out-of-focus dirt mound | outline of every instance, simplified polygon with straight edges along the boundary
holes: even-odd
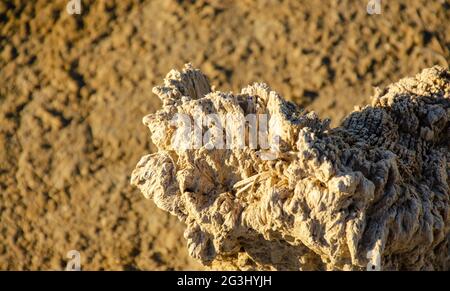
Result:
[[[382,1],[382,15],[367,15],[365,1],[173,1],[164,0],[146,1],[83,1],[81,15],[69,15],[66,11],[67,1],[14,1],[0,2],[0,269],[60,269],[65,267],[67,251],[75,249],[80,251],[82,269],[196,269],[201,267],[188,257],[182,238],[183,227],[173,218],[159,210],[129,185],[130,174],[140,156],[153,148],[141,123],[141,117],[159,107],[159,100],[151,94],[151,88],[171,69],[190,61],[208,75],[215,86],[236,91],[246,84],[256,81],[266,82],[285,97],[318,112],[321,117],[331,117],[334,125],[356,105],[366,104],[374,86],[383,86],[436,64],[448,66],[450,43],[448,31],[450,12],[448,1]]]

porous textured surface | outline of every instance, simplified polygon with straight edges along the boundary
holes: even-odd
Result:
[[[449,268],[449,239],[450,111],[450,71],[438,66],[424,70],[413,78],[407,78],[376,92],[371,105],[355,109],[337,128],[329,128],[329,120],[320,120],[314,112],[308,112],[285,100],[265,84],[257,83],[245,88],[238,94],[220,92],[211,87],[206,77],[198,70],[187,64],[181,72],[173,70],[167,75],[163,85],[153,88],[164,104],[160,110],[145,117],[143,121],[150,129],[152,140],[158,149],[156,153],[142,157],[132,175],[131,182],[139,188],[146,198],[151,198],[158,207],[176,216],[186,224],[185,236],[189,253],[193,257],[212,269],[343,270],[365,269],[369,261],[368,252],[380,254],[382,270],[444,270]],[[196,114],[269,114],[269,136],[273,133],[277,124],[280,139],[278,151],[246,148],[240,149],[209,149],[205,146],[194,149],[176,148],[172,142],[176,129],[171,120],[180,113],[192,116]],[[271,154],[273,159],[262,158],[264,154]]]
[[[382,15],[367,15],[367,1],[229,0],[202,0],[190,1],[168,0],[82,0],[82,13],[70,16],[65,9],[70,0],[0,0],[0,270],[64,270],[68,261],[67,254],[70,250],[80,250],[82,270],[194,270],[203,267],[189,256],[183,238],[184,225],[175,217],[159,209],[129,184],[131,173],[140,157],[156,151],[140,121],[143,116],[160,108],[160,100],[151,91],[172,68],[180,68],[187,62],[191,62],[205,73],[219,89],[236,91],[256,81],[265,81],[285,98],[314,111],[321,117],[330,117],[334,127],[358,105],[368,104],[373,85],[383,87],[405,76],[412,76],[433,65],[447,66],[450,55],[450,34],[448,28],[450,1],[409,0],[381,1]]]

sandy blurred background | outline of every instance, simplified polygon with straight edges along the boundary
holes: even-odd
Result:
[[[236,91],[253,81],[264,81],[287,98],[318,112],[321,117],[331,117],[334,125],[356,105],[366,104],[375,86],[383,86],[435,64],[446,65],[450,58],[450,1],[382,1],[381,15],[367,15],[367,0],[351,1],[193,1],[153,0],[82,1],[81,15],[69,15],[66,11],[67,0],[49,1],[45,0],[0,0],[0,270],[14,269],[49,270],[64,269],[67,261],[66,254],[71,249],[80,250],[82,270],[144,270],[197,269],[202,267],[188,257],[181,223],[158,209],[129,184],[130,173],[141,156],[153,150],[147,130],[141,122],[143,116],[159,107],[159,100],[150,92],[169,70],[190,62],[204,71],[217,88]]]

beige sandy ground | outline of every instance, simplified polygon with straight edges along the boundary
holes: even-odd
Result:
[[[154,148],[140,119],[161,104],[150,91],[170,69],[191,62],[211,77],[212,83],[223,89],[235,90],[254,81],[265,81],[287,98],[317,111],[321,117],[332,117],[334,125],[356,105],[367,103],[374,86],[383,86],[435,64],[447,66],[450,58],[450,1],[382,1],[382,15],[367,15],[365,1],[144,1],[83,1],[81,15],[68,15],[65,10],[66,1],[12,1],[0,1],[0,269],[64,269],[66,262],[66,253],[72,249],[80,250],[83,270],[111,269],[115,270],[152,269],[197,269],[201,266],[188,257],[182,234],[183,226],[142,197],[138,190],[129,185],[130,174],[140,156]]]

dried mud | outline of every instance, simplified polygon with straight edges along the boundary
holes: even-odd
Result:
[[[357,105],[367,104],[375,86],[382,87],[434,65],[448,66],[450,42],[449,26],[450,12],[448,1],[383,1],[382,15],[367,15],[365,1],[208,1],[83,1],[82,15],[68,15],[65,9],[66,1],[13,1],[0,2],[0,269],[63,269],[66,263],[66,253],[73,248],[80,251],[84,270],[183,269],[203,268],[189,257],[182,239],[183,225],[142,197],[138,190],[129,185],[130,174],[140,156],[155,149],[141,123],[142,116],[157,109],[161,103],[151,90],[171,68],[181,68],[184,63],[191,62],[210,77],[212,84],[222,89],[236,91],[255,80],[265,82],[286,98],[315,111],[323,118],[330,117],[334,126]]]
[[[164,104],[161,109],[142,118],[158,151],[141,158],[132,174],[131,183],[160,208],[178,217],[186,226],[185,237],[190,255],[205,265],[218,269],[261,270],[361,270],[365,267],[386,270],[445,270],[450,267],[450,209],[449,204],[450,150],[450,71],[438,66],[425,70],[411,78],[405,78],[376,93],[370,106],[359,108],[347,116],[339,127],[330,128],[328,119],[322,120],[313,112],[309,112],[286,100],[264,83],[255,83],[242,89],[240,93],[226,93],[211,89],[206,76],[189,64],[181,71],[171,70],[162,84],[153,89]],[[258,120],[247,117],[259,115]]]

